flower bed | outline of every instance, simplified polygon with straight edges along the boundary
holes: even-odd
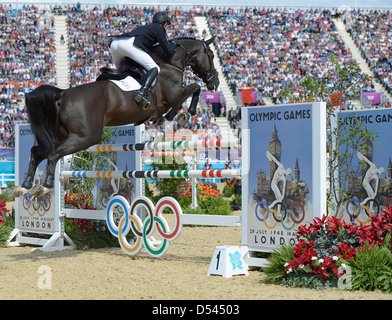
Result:
[[[199,199],[197,208],[192,208],[191,203],[192,192],[191,185],[184,198],[180,200],[180,204],[183,208],[183,212],[187,214],[197,214],[220,215],[230,215],[233,210],[231,205],[229,201],[222,196],[219,191],[215,187],[210,184],[205,184],[201,182],[198,186],[197,191],[198,199]],[[187,199],[189,199],[187,203]]]
[[[363,260],[368,262],[370,256],[377,250],[383,252],[372,258],[373,271],[380,267],[379,274],[374,273],[374,283],[379,282],[379,278],[383,279],[381,286],[373,289],[379,289],[386,292],[392,292],[392,255],[391,250],[392,206],[382,212],[370,217],[370,224],[366,225],[362,224],[354,225],[345,222],[340,218],[325,215],[321,218],[315,218],[311,224],[300,226],[297,231],[298,243],[292,247],[286,247],[273,253],[270,259],[270,264],[264,269],[269,277],[266,282],[274,283],[281,283],[291,286],[296,286],[318,288],[323,288],[340,285],[346,288],[350,286],[360,289],[363,287],[355,276],[367,271],[360,272],[356,269],[363,267],[357,262]],[[349,286],[342,280],[348,276]],[[278,271],[281,275],[275,275]]]
[[[110,234],[104,221],[87,219],[66,219],[65,224],[65,230],[66,232],[76,244],[79,249],[92,248],[97,248],[118,246],[118,240]],[[87,196],[76,194],[65,194],[64,201],[66,207],[77,209],[96,210],[96,209],[93,205],[91,196]]]
[[[6,241],[7,241],[12,230],[14,226],[14,222],[13,219],[6,216],[9,211],[6,207],[6,200],[0,200],[0,246],[2,246],[6,245]]]

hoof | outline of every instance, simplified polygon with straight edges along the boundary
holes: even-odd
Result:
[[[52,175],[48,175],[45,180],[43,184],[43,188],[44,187],[48,189],[53,189],[54,185],[54,176]]]
[[[194,107],[189,107],[187,111],[191,116],[197,115],[196,114],[196,110],[197,112],[196,106]]]
[[[163,117],[162,116],[153,121],[153,126],[156,127],[160,126],[160,125],[164,124],[164,120],[165,121]]]
[[[44,187],[40,185],[38,185],[34,186],[29,192],[30,197],[31,196],[40,197],[44,195]]]
[[[191,117],[191,116],[188,112],[184,112],[182,113],[177,116],[177,120],[178,124],[182,126],[186,124],[187,124]]]
[[[41,197],[48,193],[51,193],[53,189],[52,188],[48,188],[44,186],[40,185],[38,185],[29,191],[29,194],[30,196]]]
[[[16,186],[10,191],[9,196],[13,198],[17,198],[18,197],[23,196],[29,192],[29,190],[25,188],[18,186]]]
[[[33,186],[33,179],[29,176],[27,177],[26,178],[22,184],[22,186],[21,187],[27,190],[30,190]]]
[[[51,188],[43,187],[44,191],[44,195],[52,192],[53,188]]]

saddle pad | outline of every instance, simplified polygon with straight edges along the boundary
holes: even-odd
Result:
[[[116,84],[121,90],[126,91],[132,91],[140,89],[141,85],[133,78],[130,76],[127,77],[121,80],[109,80],[112,82]]]

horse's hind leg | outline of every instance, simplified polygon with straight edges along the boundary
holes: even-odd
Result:
[[[21,186],[16,186],[11,192],[10,196],[13,197],[17,197],[21,196],[25,194],[33,187],[34,181],[34,177],[38,166],[43,160],[47,158],[47,153],[42,153],[39,147],[40,146],[33,146],[31,149],[31,153],[29,163],[28,173]]]
[[[33,146],[31,149],[31,154],[29,164],[28,172],[26,177],[23,183],[22,182],[22,187],[27,189],[31,189],[33,185],[33,182],[37,167],[43,160],[47,158],[48,154],[46,153],[42,153],[40,150],[39,146]]]
[[[72,134],[65,140],[57,144],[54,149],[53,153],[49,154],[48,158],[48,162],[46,170],[46,177],[44,182],[42,186],[48,190],[53,189],[54,185],[54,180],[55,168],[58,160],[67,155],[86,149],[91,146],[100,142],[102,137],[102,129],[99,133],[91,134],[91,136],[80,136],[76,134]]]

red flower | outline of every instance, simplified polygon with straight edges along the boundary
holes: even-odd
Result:
[[[294,248],[294,258],[288,263],[288,267],[285,272],[292,271],[306,273],[312,273],[320,276],[323,281],[330,277],[335,277],[339,278],[342,274],[338,273],[337,263],[338,259],[329,257],[323,257],[323,259],[314,259],[314,257],[319,257],[317,250],[313,247],[316,241],[309,241],[309,239],[317,239],[319,230],[325,231],[336,238],[343,232],[349,235],[353,235],[353,239],[359,238],[359,240],[352,245],[344,242],[339,244],[337,249],[331,250],[328,254],[337,256],[341,259],[349,260],[350,259],[355,259],[358,253],[357,246],[362,250],[365,244],[371,244],[372,246],[383,243],[385,238],[386,234],[392,230],[392,206],[388,206],[383,212],[370,217],[370,224],[366,225],[362,223],[355,225],[342,221],[342,218],[330,217],[325,215],[321,218],[314,218],[313,222],[307,226],[303,225],[299,226],[297,234],[298,242]]]
[[[8,212],[10,211],[6,208],[6,200],[0,200],[0,215],[2,215]]]
[[[327,231],[331,233],[337,233],[338,229],[340,229],[342,224],[341,219],[342,221],[343,216],[339,218],[333,217],[329,217],[328,222],[327,220],[327,224],[328,226]]]
[[[302,225],[300,226],[299,226],[297,230],[298,230],[298,234],[302,235],[303,236],[309,235],[311,233],[310,230],[303,225]]]
[[[373,237],[374,238],[372,233],[371,230],[372,227],[369,225],[365,225],[362,223],[360,223],[357,233],[359,235],[360,239],[359,238],[359,243],[366,242],[370,243],[373,241]]]
[[[351,247],[347,244],[346,243],[342,243],[338,245],[338,246],[341,251],[342,255],[342,259],[348,260],[352,258],[352,257],[357,255],[357,251],[355,248]]]
[[[346,224],[343,220],[343,227],[347,233],[348,232],[350,234],[356,234],[359,228],[359,226],[358,225],[348,224]]]

